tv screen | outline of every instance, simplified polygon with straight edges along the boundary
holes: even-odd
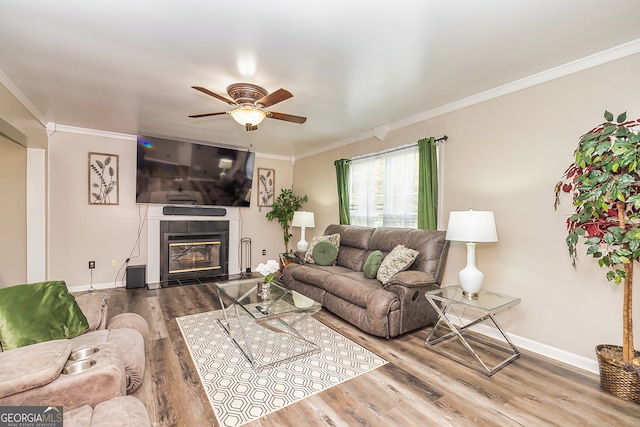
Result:
[[[249,207],[255,158],[255,153],[188,142],[144,136],[137,136],[137,159],[136,202],[140,203],[230,206]]]

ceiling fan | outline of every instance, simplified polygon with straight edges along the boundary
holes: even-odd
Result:
[[[191,118],[195,118],[227,114],[231,115],[239,124],[244,125],[247,131],[252,131],[257,129],[257,125],[265,118],[269,118],[301,124],[305,123],[306,117],[292,115],[264,110],[269,107],[292,97],[293,95],[288,91],[281,88],[272,93],[259,86],[247,83],[237,83],[229,85],[226,89],[230,99],[213,92],[203,87],[197,86],[192,86],[192,88],[224,102],[236,108],[230,111],[209,113],[190,115]]]

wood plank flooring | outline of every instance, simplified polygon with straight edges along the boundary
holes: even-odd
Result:
[[[600,389],[598,376],[525,351],[518,360],[489,377],[425,348],[424,342],[430,328],[421,329],[395,339],[387,340],[368,335],[323,309],[315,317],[330,327],[389,361],[387,365],[355,378],[253,422],[249,426],[556,426],[640,426],[640,405],[624,401]],[[220,309],[219,301],[212,285],[190,285],[153,290],[121,288],[106,290],[109,303],[109,316],[128,311],[139,313],[149,321],[151,337],[147,345],[147,366],[143,383],[135,395],[144,402],[154,426],[173,426],[198,427],[218,425],[193,365],[175,318],[186,315]]]

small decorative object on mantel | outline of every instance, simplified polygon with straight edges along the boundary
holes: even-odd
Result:
[[[119,156],[112,154],[97,153],[89,152],[89,158],[88,181],[88,204],[119,205],[119,180],[118,176]]]
[[[264,276],[264,279],[258,285],[258,293],[262,295],[263,298],[267,298],[270,293],[270,282],[275,278],[275,273],[279,271],[280,267],[278,262],[274,260],[268,260],[266,264],[261,262],[256,268],[257,272]]]
[[[606,279],[617,284],[624,283],[624,294],[622,319],[623,329],[623,346],[605,345],[596,346],[600,372],[601,386],[621,398],[640,403],[640,352],[634,350],[632,323],[632,290],[634,261],[640,260],[640,174],[638,169],[640,157],[640,119],[628,121],[625,112],[616,118],[606,110],[604,116],[606,121],[582,136],[575,152],[575,159],[555,188],[555,208],[557,209],[561,192],[571,195],[575,212],[567,221],[568,234],[566,241],[572,262],[576,266],[578,240],[587,245],[587,254],[598,260],[598,266],[607,268]]]

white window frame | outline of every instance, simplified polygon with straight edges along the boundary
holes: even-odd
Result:
[[[417,142],[367,155],[352,158],[349,183],[351,224],[376,227],[383,226],[417,228],[418,159]],[[406,193],[415,199],[409,203],[404,205],[402,214],[389,208],[389,203],[395,195],[400,194],[406,189],[402,183],[408,180],[405,172],[410,174],[414,182],[414,186]],[[398,166],[398,154],[403,152],[415,157],[415,164]],[[442,204],[442,190],[438,191],[438,224],[440,224]],[[439,143],[437,149],[437,164],[441,164],[442,149]],[[442,188],[442,170],[438,166],[438,182],[439,190]],[[370,168],[381,169],[375,176],[362,176],[363,173],[371,175],[376,172]],[[395,162],[395,166],[388,162]],[[376,192],[383,193],[376,196]]]

